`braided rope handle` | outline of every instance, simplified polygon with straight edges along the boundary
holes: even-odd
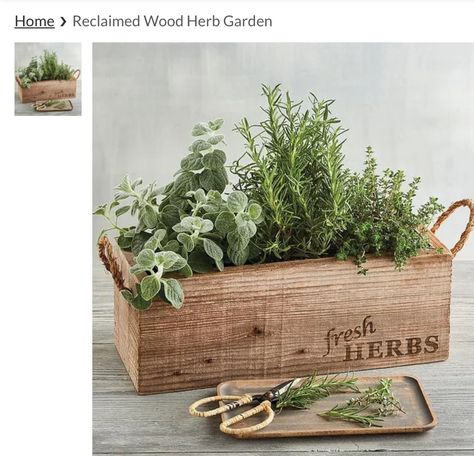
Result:
[[[245,394],[246,395],[234,396],[214,396],[205,398],[197,401],[192,404],[189,408],[189,413],[194,416],[199,417],[209,417],[224,413],[231,410],[243,405],[251,403],[253,399],[251,395]],[[232,402],[211,410],[205,411],[201,411],[197,410],[198,407],[204,404],[220,401],[225,401],[230,400],[234,402]]]
[[[443,212],[432,227],[430,231],[434,234],[445,220],[450,216],[452,212],[453,212],[460,207],[468,207],[470,210],[470,214],[468,222],[458,241],[451,250],[453,257],[462,249],[470,234],[474,227],[474,201],[470,199],[464,199],[458,201],[454,203]]]
[[[126,289],[123,278],[122,272],[114,254],[113,247],[109,240],[106,236],[102,236],[98,242],[98,252],[99,256],[103,263],[106,270],[110,272],[115,283],[119,291]]]
[[[224,421],[220,425],[220,430],[224,433],[232,435],[242,435],[255,432],[269,425],[273,421],[275,414],[271,406],[270,401],[266,400],[257,406],[240,414],[238,414]],[[261,412],[265,412],[267,416],[264,420],[257,424],[252,426],[241,428],[231,428],[230,426],[244,420]]]

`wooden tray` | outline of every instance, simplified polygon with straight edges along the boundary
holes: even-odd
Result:
[[[311,436],[345,435],[424,432],[436,426],[437,422],[429,400],[417,378],[409,376],[390,376],[393,381],[393,392],[407,414],[399,413],[393,416],[386,417],[382,427],[375,427],[365,428],[353,423],[336,420],[327,420],[319,416],[318,413],[328,410],[338,403],[342,403],[354,396],[354,393],[344,393],[334,394],[327,398],[315,402],[309,410],[301,410],[285,409],[275,416],[274,420],[269,426],[256,432],[234,437],[241,438],[265,438]],[[246,393],[254,394],[261,393],[282,382],[287,379],[263,379],[261,380],[239,380],[224,382],[217,386],[217,395],[240,395]],[[358,378],[358,385],[361,391],[375,385],[381,377],[367,376]],[[234,428],[250,426],[257,423],[263,419],[258,415],[235,425]],[[233,410],[222,415],[222,420],[225,420],[240,412]],[[243,412],[243,407],[238,410]]]

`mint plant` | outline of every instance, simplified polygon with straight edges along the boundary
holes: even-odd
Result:
[[[142,310],[147,309],[155,299],[160,299],[179,309],[184,303],[184,293],[180,282],[175,278],[176,274],[186,277],[216,269],[222,271],[226,265],[240,265],[246,262],[250,254],[250,245],[257,232],[257,225],[262,222],[262,208],[256,203],[249,201],[246,195],[237,190],[226,194],[227,176],[225,169],[225,153],[214,146],[225,144],[223,135],[216,133],[222,125],[222,120],[196,124],[191,134],[204,137],[194,141],[190,148],[190,154],[182,161],[175,180],[163,189],[158,189],[155,183],[144,185],[141,179],[132,180],[126,175],[116,188],[113,201],[99,206],[94,213],[105,218],[109,225],[100,235],[114,230],[117,235],[117,242],[122,249],[132,251],[136,260],[130,271],[140,279],[135,290],[123,289],[122,296],[136,308]],[[136,224],[128,227],[121,227],[118,219],[126,213],[136,218]]]

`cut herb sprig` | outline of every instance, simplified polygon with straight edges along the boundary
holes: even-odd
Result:
[[[402,408],[398,399],[394,397],[392,390],[392,379],[381,379],[376,386],[370,388],[358,397],[352,398],[343,404],[338,404],[328,411],[318,414],[327,419],[336,419],[346,421],[354,422],[366,427],[380,427],[384,417],[393,415],[399,412],[405,413]]]
[[[338,375],[317,377],[315,374],[305,379],[301,385],[295,388],[290,388],[281,396],[276,405],[277,410],[289,407],[300,409],[306,409],[314,402],[328,396],[333,393],[350,391],[359,392],[357,385],[356,387],[357,378],[352,376],[346,375],[342,377]]]

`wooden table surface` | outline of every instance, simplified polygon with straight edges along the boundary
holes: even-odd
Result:
[[[341,452],[344,456],[361,455],[369,452],[390,453],[396,456],[474,455],[474,262],[460,261],[454,263],[451,317],[451,352],[449,360],[445,362],[363,372],[386,376],[398,373],[418,376],[423,383],[439,420],[438,426],[429,432],[417,434],[312,438],[255,440],[237,440],[223,434],[218,430],[219,418],[201,419],[191,417],[187,410],[189,404],[198,399],[215,393],[215,389],[207,389],[138,397],[113,344],[113,310],[112,281],[99,265],[94,270],[94,312],[93,383],[94,455],[132,455],[139,456],[168,453],[175,455],[189,454],[216,455],[221,454],[246,456],[270,454],[274,456],[283,454],[302,455],[313,453],[332,453]]]

